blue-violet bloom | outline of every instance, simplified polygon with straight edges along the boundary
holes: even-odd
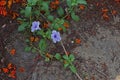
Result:
[[[53,30],[51,36],[52,39],[54,43],[59,42],[61,40],[60,33],[55,30]]]
[[[34,21],[33,23],[32,21],[31,32],[33,32],[37,30],[41,30],[40,26],[39,28],[40,22],[38,21]]]

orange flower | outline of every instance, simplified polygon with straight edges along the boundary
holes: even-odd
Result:
[[[85,6],[84,5],[80,5],[79,8],[80,10],[84,10],[85,8]]]
[[[15,55],[16,51],[15,49],[11,49],[10,52],[11,55]]]
[[[6,68],[2,68],[2,69],[4,73],[8,73],[10,71]]]
[[[64,25],[67,29],[69,26],[68,22],[64,22],[63,26]]]
[[[75,39],[75,43],[77,44],[80,44],[81,42],[81,40],[79,39]]]
[[[19,70],[19,72],[25,72],[25,71],[24,67],[20,67]]]

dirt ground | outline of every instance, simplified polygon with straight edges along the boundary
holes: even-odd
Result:
[[[78,22],[70,21],[70,26],[66,33],[63,34],[62,37],[63,42],[67,50],[68,51],[75,55],[76,59],[74,63],[77,68],[78,73],[82,78],[84,80],[115,80],[116,76],[120,75],[120,24],[120,4],[115,2],[113,1],[115,0],[100,0],[102,1],[96,0],[94,3],[94,0],[86,0],[88,1],[88,5],[86,9],[81,11],[82,10],[76,10],[78,15],[80,16],[80,21]],[[26,45],[23,41],[25,37],[22,33],[17,32],[16,22],[6,18],[7,22],[7,23],[5,28],[0,28],[1,43],[0,44],[4,44],[1,41],[5,41],[4,47],[1,45],[1,48],[7,50],[5,53],[5,57],[8,59],[6,60],[15,64],[17,68],[17,79],[15,80],[78,80],[78,78],[67,69],[64,69],[62,63],[59,62],[54,60],[49,62],[46,62],[41,58],[35,61],[36,57],[39,57],[39,54],[35,53],[28,53],[23,50]],[[50,52],[54,52],[58,51],[59,52],[63,52],[61,49],[60,44],[54,45],[53,43],[51,46],[55,48],[50,51]],[[102,16],[103,13],[101,11],[102,8],[106,8],[110,11],[108,11],[109,19],[107,18],[104,19]],[[9,55],[9,51],[12,47],[16,49],[16,54],[13,56]],[[75,44],[74,41],[77,37],[81,39],[81,44]],[[23,67],[25,68],[25,72],[19,72],[19,67]],[[112,15],[111,13],[112,10],[116,10],[118,14]],[[2,21],[0,25],[4,25],[6,21]],[[98,1],[100,6],[95,7]],[[1,21],[3,19],[1,18],[0,18]]]

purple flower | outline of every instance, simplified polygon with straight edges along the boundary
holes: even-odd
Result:
[[[34,21],[33,23],[32,21],[31,32],[33,32],[37,30],[41,30],[40,26],[39,28],[40,22],[38,21]]]
[[[54,43],[59,42],[61,40],[60,33],[55,30],[53,30],[51,36],[52,39]]]

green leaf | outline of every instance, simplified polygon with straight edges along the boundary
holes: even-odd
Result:
[[[48,39],[51,39],[51,30],[49,29],[45,34]]]
[[[77,0],[77,3],[87,5],[87,4],[86,0]]]
[[[27,0],[27,1],[30,6],[32,6],[36,5],[36,4],[38,0]]]
[[[69,57],[65,55],[63,55],[63,57],[65,60],[69,60]]]
[[[40,15],[39,11],[34,11],[32,15],[35,16],[33,15],[39,16]]]
[[[45,32],[42,30],[38,31],[37,30],[37,35],[39,35],[45,38],[46,36]]]
[[[33,47],[32,52],[35,53],[36,51],[35,47],[34,49]]]
[[[18,27],[18,31],[24,31],[25,29],[29,24],[28,22],[24,22]]]
[[[36,5],[36,4],[38,0],[30,0],[32,1],[32,5]]]
[[[71,0],[66,0],[66,2],[69,8],[70,7],[73,6],[70,4],[72,4]]]
[[[53,20],[54,22],[54,17],[52,15],[48,15],[47,18],[48,20],[52,22]]]
[[[76,66],[71,65],[70,67],[69,65],[70,70],[74,73],[78,72],[76,71],[78,70],[74,67]]]
[[[50,58],[46,57],[45,56],[45,61],[48,62],[50,61]]]
[[[31,41],[28,39],[26,39],[25,42],[28,43]]]
[[[28,46],[26,48],[25,46],[25,51],[28,52],[32,49],[30,48],[32,47]]]
[[[45,11],[48,11],[49,7],[47,2],[42,2],[42,6],[41,9]]]
[[[64,11],[62,7],[59,7],[57,10],[58,15],[61,17],[64,15]]]
[[[72,4],[70,5],[74,6],[78,5],[77,0],[72,0]]]
[[[56,53],[55,57],[58,61],[59,60],[61,59],[61,55],[58,53]]]
[[[32,3],[32,0],[27,0],[28,3]]]
[[[25,10],[23,9],[19,12],[22,14],[26,13],[25,12]]]
[[[66,28],[63,26],[60,27],[62,28],[64,32],[66,32]]]
[[[41,51],[45,51],[47,46],[45,39],[41,39],[39,43],[39,47]]]
[[[74,55],[72,54],[70,54],[69,57],[70,61],[72,61],[72,63],[75,59]]]
[[[65,65],[64,63],[64,68],[66,68],[70,65],[66,63]]]
[[[71,16],[74,21],[79,21],[79,16],[75,15],[74,11],[73,13],[72,11]]]
[[[26,17],[30,17],[31,13],[31,9],[33,8],[27,6],[25,9],[25,15]]]

